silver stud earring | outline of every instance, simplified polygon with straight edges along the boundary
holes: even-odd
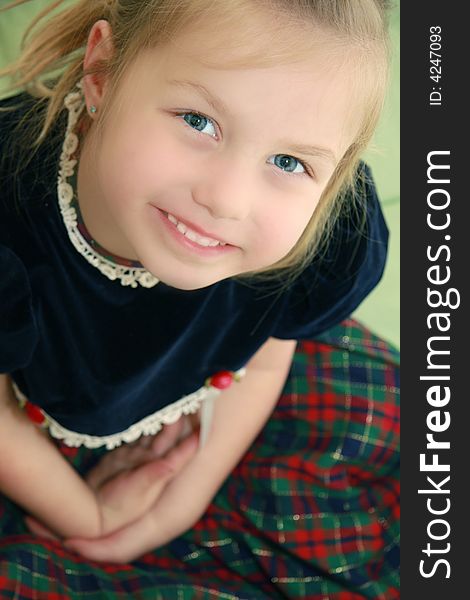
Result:
[[[89,110],[91,114],[95,114],[97,111],[97,107],[94,105],[90,105]]]

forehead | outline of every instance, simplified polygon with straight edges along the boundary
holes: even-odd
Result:
[[[357,110],[352,109],[352,97],[357,94],[350,68],[351,48],[335,34],[312,23],[301,22],[261,10],[233,22],[209,17],[184,28],[167,43],[150,49],[143,53],[144,77],[153,72],[152,78],[177,87],[177,82],[194,83],[193,87],[179,85],[194,94],[198,84],[221,99],[227,112],[241,119],[245,119],[254,114],[264,114],[288,122],[302,133],[302,129],[310,126],[320,127],[326,135],[350,139],[358,127]]]
[[[320,26],[311,18],[298,19],[294,14],[286,11],[267,9],[264,3],[250,3],[251,9],[237,12],[240,7],[237,2],[228,2],[229,8],[225,11],[217,10],[201,19],[197,19],[175,31],[167,45],[180,56],[194,57],[205,66],[230,70],[242,67],[259,68],[301,62],[308,56],[324,47],[332,57],[339,54],[344,54],[344,41],[338,33]]]

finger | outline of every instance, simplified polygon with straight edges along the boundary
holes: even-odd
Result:
[[[198,446],[198,437],[195,433],[183,440],[163,457],[158,457],[131,470],[127,470],[106,482],[99,490],[99,496],[104,504],[122,511],[127,499],[133,497],[139,498],[139,511],[146,511],[158,497],[171,478],[193,457]]]
[[[118,450],[113,452],[122,452],[117,457],[124,468],[130,469],[163,454],[169,449],[174,446],[181,437],[184,429],[186,427],[185,422],[186,418],[184,417],[175,422],[164,426],[160,432],[154,435],[144,435],[135,443],[124,446]]]
[[[112,511],[117,511],[118,516],[124,511],[128,510],[130,499],[138,499],[138,503],[134,503],[140,513],[145,511],[156,499],[168,481],[175,473],[174,469],[162,459],[158,458],[131,470],[127,470],[109,480],[98,491],[98,497],[103,504],[112,510],[107,517],[115,520],[116,516]],[[107,522],[105,530],[116,529],[114,520],[111,525]]]
[[[128,471],[124,476],[126,488],[133,488],[133,493],[140,495],[146,495],[150,488],[162,488],[166,483],[176,472],[172,465],[158,458]]]
[[[199,431],[195,431],[183,439],[175,446],[168,450],[162,458],[174,471],[180,471],[182,467],[190,461],[198,450],[199,444]]]
[[[124,563],[125,561],[124,557],[121,557],[118,549],[116,549],[116,543],[114,540],[107,538],[100,538],[96,540],[74,539],[67,540],[64,545],[67,549],[73,551],[90,560],[102,562],[111,562]]]
[[[27,515],[24,519],[25,523],[30,531],[35,535],[42,538],[58,541],[60,539],[56,535],[51,532],[48,528],[43,525],[33,517]]]
[[[99,489],[106,481],[124,471],[150,460],[154,457],[153,453],[151,449],[147,449],[143,446],[126,445],[114,450],[102,458],[95,467],[94,467],[87,473],[86,478],[87,483],[95,490]]]
[[[162,455],[170,448],[175,445],[180,437],[185,426],[185,416],[172,424],[165,425],[161,431],[157,434],[152,436],[143,436],[136,442],[122,446],[105,455],[94,468],[89,471],[86,476],[86,481],[92,488],[96,490],[112,477],[116,476],[122,471],[133,468],[154,458]]]
[[[106,480],[110,478],[112,472],[116,475],[123,470],[123,467],[119,468],[118,464],[114,460],[112,464],[108,461],[106,455],[101,461],[86,474],[85,479],[88,484],[92,489],[97,490]]]
[[[172,447],[176,444],[182,433],[185,426],[185,417],[182,417],[174,423],[165,425],[162,430],[154,438],[150,447],[156,457],[164,454]]]
[[[131,525],[109,535],[98,539],[89,540],[76,538],[65,540],[64,545],[66,548],[76,552],[88,559],[101,562],[110,562],[124,564],[141,556],[144,552],[154,549],[155,545],[152,541],[152,526],[151,519],[145,517]]]
[[[92,488],[96,490],[112,477],[116,476],[122,471],[133,468],[143,463],[150,461],[156,456],[162,456],[171,448],[176,445],[178,440],[182,437],[185,429],[194,430],[194,425],[188,416],[184,415],[177,422],[165,425],[161,431],[155,435],[143,436],[136,442],[130,444],[126,444],[105,455],[94,468],[89,471],[86,476],[86,481]]]
[[[187,415],[191,426],[191,429],[194,431],[200,427],[200,412],[196,413]]]

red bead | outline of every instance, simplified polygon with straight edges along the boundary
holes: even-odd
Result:
[[[28,418],[36,424],[41,425],[45,422],[45,416],[42,411],[39,407],[27,401],[24,408]]]
[[[209,380],[209,384],[214,387],[222,390],[228,388],[232,384],[233,378],[233,373],[226,371],[221,371],[212,376]]]

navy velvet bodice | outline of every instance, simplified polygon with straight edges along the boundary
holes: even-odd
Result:
[[[102,436],[121,431],[148,415],[203,386],[206,378],[220,370],[234,371],[242,367],[269,337],[307,340],[349,316],[380,279],[384,267],[388,235],[370,174],[366,166],[366,223],[361,233],[359,225],[361,215],[355,211],[339,219],[327,255],[313,261],[288,289],[279,294],[262,284],[246,284],[231,278],[199,290],[182,291],[160,283],[151,289],[126,287],[108,279],[84,259],[71,244],[58,207],[56,184],[62,137],[53,134],[37,151],[25,169],[20,169],[8,142],[14,124],[24,108],[8,113],[0,113],[1,166],[0,231],[0,372],[8,372],[24,394],[65,427],[77,432]]]

